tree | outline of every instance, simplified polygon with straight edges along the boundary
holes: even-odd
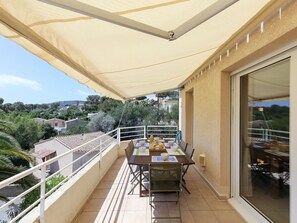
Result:
[[[64,120],[68,120],[73,119],[79,117],[83,115],[83,113],[77,106],[73,106],[73,105],[71,106],[65,110],[61,111],[59,116],[57,117]]]
[[[89,131],[89,129],[85,126],[73,126],[73,127],[66,131],[67,132],[60,133],[60,135],[70,135],[79,134],[88,133]]]
[[[14,106],[14,110],[17,111],[22,111],[26,108],[25,107],[23,102],[16,102],[12,105]]]
[[[148,124],[157,124],[159,119],[158,112],[158,110],[154,107],[154,103],[151,101],[135,101],[129,102],[129,101],[124,104],[119,106],[112,112],[112,116],[116,119],[116,124],[117,126],[121,120],[120,126],[134,126]]]
[[[7,113],[10,111],[14,111],[14,107],[13,104],[9,103],[6,103],[1,106],[3,111]]]
[[[84,110],[88,112],[96,112],[98,110],[98,106],[100,102],[100,96],[98,95],[90,95],[87,98],[87,100],[84,104]]]
[[[134,98],[139,101],[147,99],[147,97],[146,96],[142,96],[140,97]]]
[[[0,97],[0,105],[2,105],[4,101],[4,99]]]
[[[0,182],[11,177],[25,170],[27,168],[22,166],[16,166],[12,161],[12,159],[17,158],[33,163],[34,162],[33,158],[30,154],[25,151],[21,150],[19,143],[10,135],[6,132],[12,131],[11,123],[0,119]],[[14,183],[21,185],[23,188],[28,188],[35,183],[35,179],[33,175],[29,175]],[[7,198],[0,194],[0,199],[6,201],[7,201]]]
[[[21,210],[24,210],[32,204],[37,200],[40,198],[40,187],[38,187],[26,195],[24,199],[20,205]],[[45,193],[49,192],[49,191],[55,187],[61,182],[65,179],[65,177],[61,175],[57,175],[46,181],[45,188]]]
[[[179,108],[178,104],[176,104],[172,106],[171,111],[171,117],[173,121],[177,124],[179,123]]]
[[[91,118],[91,120],[88,124],[87,127],[91,132],[100,131],[106,132],[111,131],[114,127],[115,121],[113,117],[101,111],[100,112]]]
[[[123,103],[121,101],[106,97],[101,97],[100,104],[98,104],[98,109],[99,111],[103,111],[105,113],[110,113],[114,110],[115,110],[116,107],[123,105]]]
[[[6,121],[2,120],[0,120],[0,156],[17,157],[28,161],[29,162],[33,162],[33,158],[27,152],[22,150],[17,140],[6,132],[11,132],[13,131],[11,126],[12,124]]]
[[[48,139],[52,137],[54,137],[58,134],[57,132],[51,125],[47,124],[42,124],[41,127],[42,135],[43,133],[42,138],[43,140]]]
[[[22,115],[18,115],[18,116],[14,118],[12,116],[12,119],[15,124],[15,128],[13,132],[13,135],[19,143],[20,144],[22,149],[29,150],[33,148],[34,144],[40,140],[43,136],[43,133],[41,129],[41,124],[38,123],[31,119],[27,116]]]
[[[50,106],[51,109],[53,110],[57,110],[59,108],[60,104],[59,102],[54,102],[56,103],[52,103]]]

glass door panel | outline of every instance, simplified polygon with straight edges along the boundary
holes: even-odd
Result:
[[[284,223],[289,221],[290,174],[290,165],[289,161],[290,155],[290,149],[289,145],[290,137],[289,123],[290,101],[289,87],[290,79],[290,60],[286,59],[240,77],[240,188],[240,196],[244,199],[264,216],[271,221]]]

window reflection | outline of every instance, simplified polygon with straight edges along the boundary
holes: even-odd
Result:
[[[290,167],[289,160],[290,149],[289,144],[290,137],[289,128],[289,112],[290,108],[289,101],[289,58],[257,71],[240,77],[240,97],[241,101],[240,108],[240,155],[241,162],[240,195],[265,216],[274,222],[289,222]]]

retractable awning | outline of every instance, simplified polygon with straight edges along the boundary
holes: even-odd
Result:
[[[176,88],[188,77],[233,34],[264,7],[269,4],[269,0],[221,0],[217,1],[213,0],[113,0],[108,1],[100,0],[86,0],[82,1],[70,0],[41,0],[0,0],[0,34],[14,41],[68,75],[101,94],[121,100]]]

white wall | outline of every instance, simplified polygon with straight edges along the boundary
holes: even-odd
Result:
[[[35,152],[37,152],[44,149],[56,151],[57,156],[69,151],[69,149],[54,139],[53,139],[45,142],[36,144],[35,147]],[[64,167],[64,166],[72,161],[72,154],[70,154],[68,155],[63,157],[58,161],[52,164],[51,165],[51,172],[55,172],[60,169]],[[61,174],[65,176],[69,176],[72,172],[72,166],[68,167],[65,170],[61,171]],[[40,160],[38,160],[38,162],[43,162]]]

